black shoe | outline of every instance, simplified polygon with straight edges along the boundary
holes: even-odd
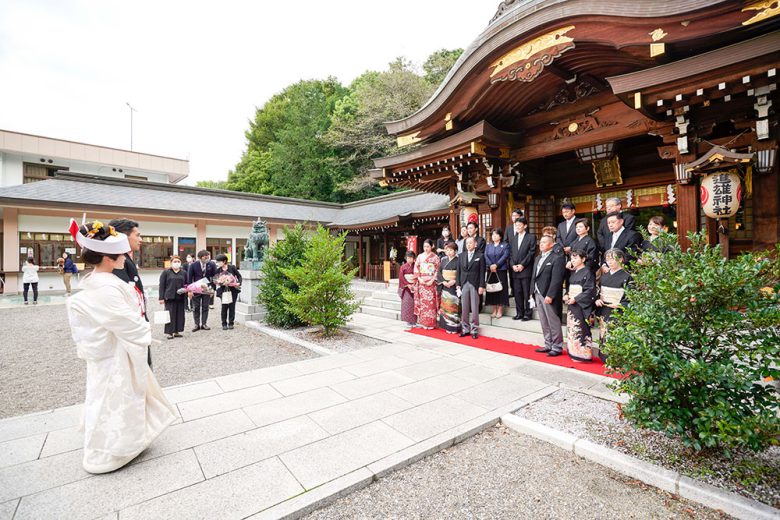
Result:
[[[228,329],[232,330],[233,328],[234,330],[234,326],[233,324],[229,324],[228,327]]]
[[[552,351],[547,352],[547,356],[550,357],[554,357],[562,355],[562,352],[560,351],[554,351],[550,350]]]
[[[179,332],[175,333],[172,335],[176,338],[182,338],[183,336],[179,333],[177,333]]]
[[[203,325],[199,328],[201,328],[201,330],[210,330],[210,327],[206,326],[208,325]]]
[[[529,321],[533,318],[526,316],[521,318],[521,321]]]
[[[472,339],[478,339],[478,334],[476,333],[472,333],[474,334],[471,334]]]
[[[519,320],[523,318],[521,315],[516,315],[511,319],[515,320]]]
[[[535,349],[535,352],[540,353],[547,353],[551,352],[551,349],[543,347],[541,348],[539,348]]]
[[[201,327],[196,325],[192,330],[192,332],[196,332],[200,330],[201,328]]]
[[[465,337],[469,335],[469,333],[467,332],[461,332],[460,334],[459,332],[459,337]]]
[[[222,330],[228,330],[228,326],[226,325],[222,325]]]

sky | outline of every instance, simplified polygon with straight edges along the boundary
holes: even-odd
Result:
[[[130,150],[130,105],[137,111],[133,113],[133,151],[190,159],[189,185],[201,180],[224,180],[245,149],[244,133],[257,108],[292,82],[334,76],[346,85],[366,70],[384,70],[391,60],[402,55],[419,64],[436,49],[466,48],[485,29],[500,0],[282,1],[232,1],[214,2],[167,0],[3,0],[0,4],[0,129]]]

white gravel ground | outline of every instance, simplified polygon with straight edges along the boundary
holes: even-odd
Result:
[[[330,337],[323,336],[320,327],[304,327],[285,331],[301,339],[311,342],[335,352],[342,353],[387,344],[384,341],[344,330],[338,331]]]
[[[85,363],[76,357],[76,349],[71,337],[64,305],[31,306],[0,309],[0,321],[2,325],[0,344],[0,417],[7,417],[74,404],[84,400]],[[212,330],[191,332],[193,325],[190,313],[186,313],[186,325],[183,339],[166,340],[162,325],[153,325],[152,357],[156,376],[162,386],[170,386],[268,366],[284,364],[318,356],[310,351],[237,324],[233,330],[222,331],[217,308],[210,310],[208,323]],[[156,301],[150,301],[150,313],[161,308]]]
[[[720,487],[780,508],[780,447],[773,447],[760,454],[749,452],[734,453],[731,459],[714,455],[708,456],[696,455],[685,448],[680,441],[651,430],[636,429],[626,421],[620,419],[616,403],[568,390],[562,390],[519,410],[517,415],[590,440]]]
[[[308,520],[362,519],[577,519],[719,519],[727,516],[630,479],[543,442],[514,432],[499,425],[461,443],[387,476],[307,516]]]

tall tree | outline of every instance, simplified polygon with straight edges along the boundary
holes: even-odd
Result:
[[[455,63],[463,53],[463,49],[455,49],[451,50],[445,49],[441,49],[431,54],[422,65],[425,75],[426,81],[435,87],[438,88]]]

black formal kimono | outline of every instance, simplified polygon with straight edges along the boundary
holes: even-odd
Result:
[[[176,272],[172,269],[166,269],[161,273],[159,283],[159,299],[165,301],[165,310],[169,312],[170,316],[170,322],[165,325],[165,333],[169,335],[176,334],[183,332],[185,325],[185,309],[187,300],[187,296],[186,292],[181,294],[178,291],[187,285],[187,276],[183,268]]]
[[[219,286],[216,291],[216,296],[221,299],[224,293],[228,290],[231,294],[231,303],[221,305],[221,318],[223,327],[231,327],[234,325],[235,315],[235,308],[239,292],[241,291],[240,287],[229,287]],[[228,273],[234,276],[237,280],[239,284],[243,281],[240,273],[234,265],[228,264],[226,269],[218,268],[215,275],[217,279],[221,273]]]
[[[577,238],[571,245],[572,251],[581,250],[585,251],[587,258],[586,265],[591,271],[595,272],[599,266],[599,254],[598,247],[594,239],[587,235]]]
[[[595,274],[585,266],[580,269],[572,272],[569,281],[569,300],[567,316],[567,349],[572,360],[590,362],[592,357],[592,334],[589,320],[596,299]],[[574,293],[578,293],[573,297],[574,301],[570,301]]]
[[[621,307],[626,305],[628,301],[625,294],[625,290],[631,281],[631,277],[629,273],[623,269],[617,270],[619,271],[603,273],[600,278],[599,299],[604,300],[604,288],[622,289],[624,291],[621,299],[619,303]],[[613,312],[619,312],[620,308],[614,309],[605,304],[601,307],[596,307],[596,315],[599,321],[600,336],[599,341],[600,353],[603,352],[608,333],[610,319]],[[606,358],[601,354],[602,359]]]
[[[437,280],[440,293],[440,308],[438,325],[448,333],[452,334],[460,332],[460,314],[459,309],[460,299],[457,294],[457,281],[459,265],[459,259],[457,255],[450,260],[446,255],[440,263]],[[445,270],[449,278],[454,277],[455,284],[451,287],[446,287],[442,284],[447,281],[444,275]]]

